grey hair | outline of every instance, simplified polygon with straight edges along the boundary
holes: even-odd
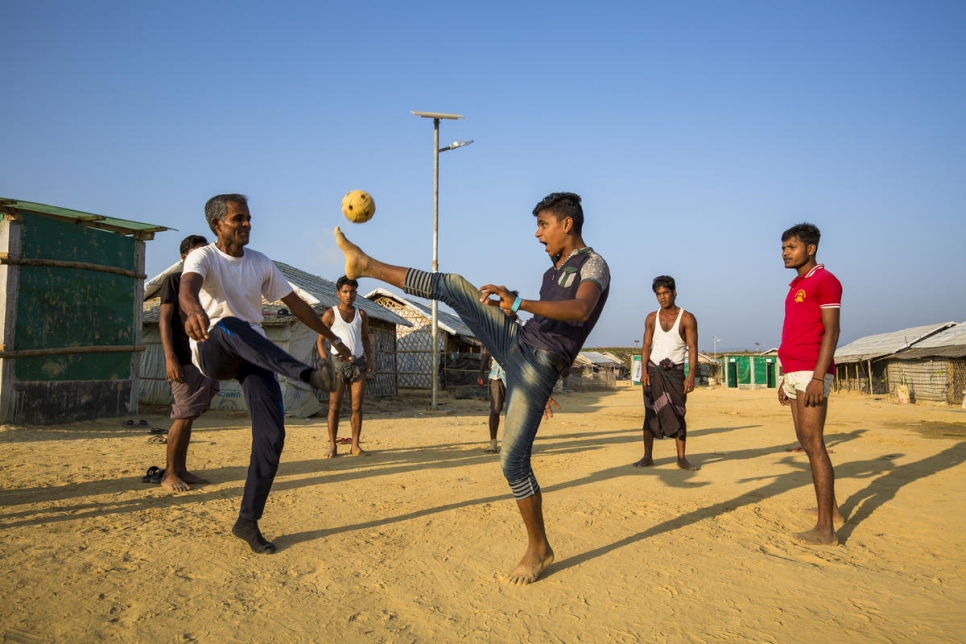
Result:
[[[246,195],[238,194],[221,194],[213,197],[208,200],[205,206],[205,216],[208,224],[213,233],[217,234],[214,227],[214,220],[223,220],[228,210],[228,203],[233,202],[242,205],[247,206],[248,198]]]

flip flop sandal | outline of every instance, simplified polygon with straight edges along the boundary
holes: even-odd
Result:
[[[156,434],[163,434],[167,433],[167,429],[153,427],[148,430],[148,433],[153,435]]]
[[[150,444],[165,444],[167,441],[165,436],[161,435],[156,435],[149,438],[147,442]]]
[[[145,476],[141,478],[141,482],[144,483],[160,484],[164,474],[165,470],[155,466],[151,466],[147,471]]]

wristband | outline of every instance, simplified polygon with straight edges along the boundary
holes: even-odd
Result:
[[[334,346],[343,344],[343,342],[341,338],[337,337],[330,343]]]
[[[512,312],[516,313],[519,309],[522,303],[522,298],[518,296],[517,296],[515,300],[510,309]]]
[[[823,378],[817,378],[813,377],[812,380],[816,380],[817,381],[825,383]]]

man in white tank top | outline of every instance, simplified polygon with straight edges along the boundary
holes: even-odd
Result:
[[[697,322],[692,314],[676,306],[676,287],[673,277],[662,275],[653,280],[652,287],[661,308],[647,316],[643,341],[642,360],[643,366],[641,380],[643,388],[645,415],[643,427],[644,456],[633,466],[646,467],[653,465],[652,451],[654,438],[674,437],[679,468],[694,471],[700,468],[689,463],[685,457],[686,439],[686,397],[693,390],[697,366]],[[689,364],[689,374],[684,376],[685,354]]]
[[[322,313],[322,319],[343,342],[351,353],[351,359],[336,357],[332,360],[338,383],[337,388],[330,392],[327,418],[329,446],[323,457],[330,458],[337,456],[337,436],[342,404],[346,388],[350,388],[351,414],[350,418],[351,436],[350,453],[354,456],[369,456],[368,452],[360,448],[360,443],[366,376],[374,367],[370,343],[368,319],[366,313],[354,305],[357,295],[358,281],[342,275],[335,284],[340,304]],[[329,360],[329,353],[324,336],[317,337],[317,348],[322,361]]]

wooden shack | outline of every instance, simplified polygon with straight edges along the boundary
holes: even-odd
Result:
[[[139,354],[141,350],[141,323],[145,242],[166,227],[12,199],[0,199],[0,279],[3,316],[0,320],[0,423],[53,424],[138,413]]]

